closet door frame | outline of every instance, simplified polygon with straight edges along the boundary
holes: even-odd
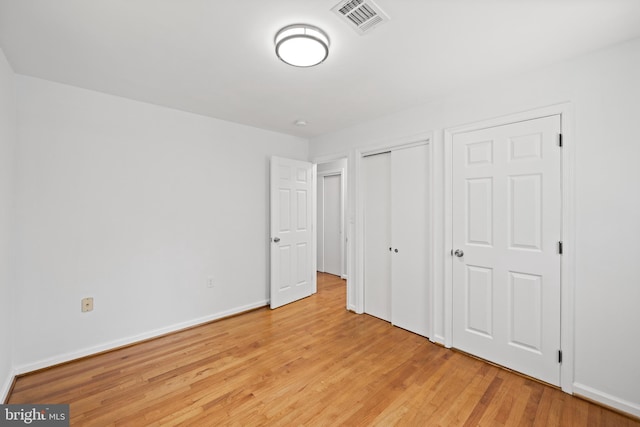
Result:
[[[363,169],[362,162],[364,157],[389,151],[423,145],[427,145],[429,149],[429,204],[431,212],[428,228],[432,237],[430,244],[430,267],[428,288],[429,310],[429,323],[427,328],[428,336],[433,337],[434,309],[433,287],[435,270],[434,221],[433,213],[434,185],[434,143],[434,132],[428,132],[399,139],[380,143],[370,148],[355,150],[349,155],[349,167],[354,178],[354,213],[353,218],[355,233],[355,241],[353,254],[354,266],[354,273],[348,284],[348,295],[353,295],[351,303],[347,307],[358,314],[364,313],[364,253],[365,249],[364,238],[364,214]]]

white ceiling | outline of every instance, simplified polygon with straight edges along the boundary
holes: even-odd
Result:
[[[330,11],[339,0],[0,0],[0,44],[15,72],[240,123],[304,137],[316,136],[422,103],[443,92],[516,74],[640,36],[640,0],[374,0],[391,17],[391,21],[361,37]],[[308,23],[323,28],[331,38],[331,52],[326,62],[315,68],[301,69],[284,65],[274,54],[273,38],[278,29],[293,23]],[[307,127],[295,127],[296,119],[307,120]]]

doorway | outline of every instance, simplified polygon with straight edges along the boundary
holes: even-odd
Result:
[[[343,226],[342,221],[342,174],[328,175],[319,177],[318,184],[318,271],[342,277],[343,276],[342,245]]]
[[[343,279],[347,279],[347,249],[347,239],[345,230],[346,216],[346,177],[347,159],[341,159],[326,163],[318,163],[317,169],[317,271],[332,274]]]

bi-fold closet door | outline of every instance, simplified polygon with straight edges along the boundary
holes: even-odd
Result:
[[[428,335],[429,313],[428,286],[429,282],[430,256],[429,161],[429,146],[425,144],[406,148],[401,148],[363,158],[364,218],[364,270],[364,312],[390,322],[394,325],[424,336]]]

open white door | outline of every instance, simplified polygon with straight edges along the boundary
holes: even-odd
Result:
[[[270,305],[272,309],[309,296],[316,292],[315,241],[314,237],[315,221],[315,190],[316,166],[306,162],[276,157],[274,156],[271,161],[270,202],[271,258]]]

